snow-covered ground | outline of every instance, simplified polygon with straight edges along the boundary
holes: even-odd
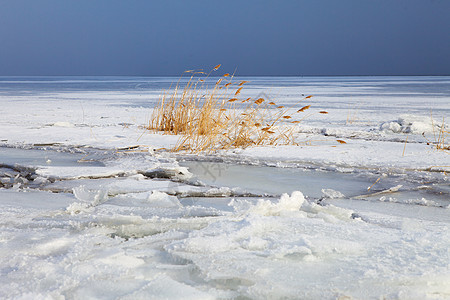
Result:
[[[252,147],[205,154],[171,153],[166,150],[177,142],[178,137],[147,132],[144,128],[163,89],[168,89],[177,78],[90,77],[0,77],[0,298],[27,299],[298,299],[450,299],[450,149],[437,150],[435,143],[442,140],[438,133],[445,131],[444,147],[449,147],[450,77],[431,77],[249,78],[241,97],[263,97],[284,106],[293,105],[305,95],[315,95],[296,106],[311,105],[304,120],[295,126],[297,146]]]

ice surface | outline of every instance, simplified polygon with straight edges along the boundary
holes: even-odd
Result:
[[[0,298],[15,299],[412,299],[450,299],[450,188],[448,176],[450,157],[446,149],[436,150],[436,143],[440,141],[439,132],[447,134],[450,109],[450,77],[444,77],[244,78],[249,81],[241,97],[264,97],[286,107],[300,100],[303,95],[315,95],[300,105],[311,105],[308,117],[295,127],[297,146],[271,146],[229,150],[207,155],[168,152],[179,137],[147,132],[145,128],[162,89],[168,89],[175,78],[83,77],[0,78]]]

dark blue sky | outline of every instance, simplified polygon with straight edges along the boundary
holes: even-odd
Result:
[[[450,75],[450,0],[332,0],[260,1],[168,0],[162,1],[134,0],[0,0],[0,75],[178,75],[185,69],[209,69],[220,63],[224,72],[233,72],[236,67],[238,75]]]

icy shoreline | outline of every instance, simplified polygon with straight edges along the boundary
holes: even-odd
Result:
[[[118,78],[102,80],[102,87],[90,85],[93,79],[61,80],[0,80],[0,133],[0,227],[0,297],[18,299],[74,299],[97,298],[144,299],[232,299],[236,298],[373,299],[445,299],[450,297],[450,251],[450,186],[448,176],[450,157],[448,151],[435,149],[436,132],[449,116],[450,77],[401,78],[324,78],[320,79],[254,78],[246,93],[253,97],[264,93],[287,106],[302,93],[314,94],[311,112],[327,109],[328,115],[313,114],[297,126],[297,146],[256,147],[230,150],[212,154],[172,154],[165,150],[175,144],[178,137],[151,133],[143,129],[161,90],[169,84],[169,79],[156,79],[144,88],[147,79]],[[85,86],[74,90],[69,87],[74,83]]]

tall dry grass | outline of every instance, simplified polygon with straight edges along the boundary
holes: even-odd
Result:
[[[310,107],[310,105],[294,108],[286,108],[264,98],[257,99],[242,97],[242,91],[247,81],[234,81],[234,76],[226,73],[217,80],[212,82],[212,87],[208,87],[208,81],[211,85],[211,73],[219,69],[221,65],[216,65],[209,74],[193,71],[185,71],[190,74],[184,87],[180,86],[181,78],[171,93],[164,92],[158,105],[154,110],[149,123],[148,129],[170,134],[182,135],[173,151],[185,150],[196,153],[204,151],[209,152],[225,149],[264,145],[282,145],[295,144],[294,135],[294,126],[289,126],[300,122],[303,118],[292,121],[295,114],[304,114]],[[305,96],[300,102],[313,96]]]

